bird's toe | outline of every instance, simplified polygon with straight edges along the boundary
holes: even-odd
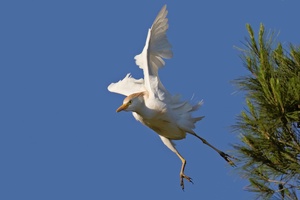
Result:
[[[183,191],[184,189],[184,180],[182,179],[185,179],[190,182],[194,184],[191,177],[187,176],[184,174],[180,174],[180,185]]]

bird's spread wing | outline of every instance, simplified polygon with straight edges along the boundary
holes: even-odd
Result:
[[[146,90],[144,86],[144,80],[142,79],[136,79],[132,78],[130,74],[127,74],[125,78],[116,83],[112,83],[108,86],[108,90],[111,92],[112,92],[128,96],[131,94],[145,91]]]
[[[146,41],[145,46],[141,54],[135,56],[136,64],[143,70],[144,74],[144,83],[145,87],[149,93],[149,95],[153,95],[158,98],[162,100],[171,96],[160,81],[158,75],[158,69],[163,67],[165,63],[163,58],[171,58],[173,54],[172,55],[171,45],[168,41],[166,34],[168,27],[168,20],[166,17],[167,15],[166,4],[161,10],[154,21],[152,27],[149,29]]]

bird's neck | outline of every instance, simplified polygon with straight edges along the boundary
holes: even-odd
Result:
[[[144,101],[142,101],[141,103],[140,101],[140,106],[137,107],[134,112],[141,116],[143,116],[143,118],[146,118],[151,117],[151,109],[150,109],[146,106]]]
[[[157,107],[156,103],[155,105],[151,105],[154,103],[152,101],[145,101],[145,99],[144,99],[140,102],[140,106],[138,106],[134,112],[135,112],[143,118],[146,119],[151,119],[156,116],[160,114],[163,109],[164,108],[160,109],[155,108]],[[148,103],[150,102],[150,104]]]

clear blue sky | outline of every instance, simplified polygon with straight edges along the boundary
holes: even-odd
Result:
[[[238,142],[238,135],[231,132],[230,126],[234,124],[236,117],[245,106],[242,94],[234,94],[236,90],[230,81],[247,73],[234,46],[240,46],[248,34],[245,28],[245,23],[250,23],[257,33],[260,22],[264,23],[267,29],[272,29],[280,33],[278,38],[284,45],[300,43],[299,10],[300,4],[297,0],[207,1],[137,1],[35,1],[0,1],[0,90],[1,94],[0,103],[0,199],[7,200],[27,199],[31,200],[132,199],[191,199],[250,199],[254,196],[242,189],[247,185],[227,163],[213,151],[192,136],[188,136],[185,140],[177,142],[178,149],[187,160],[186,174],[193,178],[194,184],[186,183],[185,193],[180,189],[179,181],[180,160],[160,140],[154,132],[135,121],[130,113],[115,113],[116,108],[122,103],[123,96],[107,92],[107,85],[121,79],[130,71],[136,79],[142,77],[142,71],[135,65],[133,57],[141,52],[146,38],[147,30],[163,5],[167,4],[169,23],[168,37],[173,46],[174,57],[166,62],[166,67],[160,71],[161,80],[172,94],[181,93],[184,99],[190,99],[193,95],[196,100],[204,99],[204,104],[197,114],[207,116],[197,124],[196,132],[224,151],[232,150],[230,144]]]

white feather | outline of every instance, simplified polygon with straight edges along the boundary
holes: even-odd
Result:
[[[145,91],[144,82],[144,81],[142,78],[137,80],[137,79],[132,78],[132,77],[129,72],[129,74],[127,74],[125,78],[116,83],[112,83],[108,86],[108,90],[111,92],[112,92],[128,96],[131,94]]]
[[[168,27],[168,19],[166,18],[167,12],[165,5],[161,10],[154,21],[152,26],[149,30],[144,48],[141,54],[135,56],[136,63],[139,67],[139,68],[143,69],[144,77],[144,81],[145,87],[149,93],[149,96],[153,96],[157,97],[161,100],[166,100],[166,98],[170,98],[170,95],[161,82],[158,76],[158,69],[164,66],[165,62],[164,63],[163,58],[171,58],[173,54],[171,49],[171,45],[168,40],[166,34]]]

